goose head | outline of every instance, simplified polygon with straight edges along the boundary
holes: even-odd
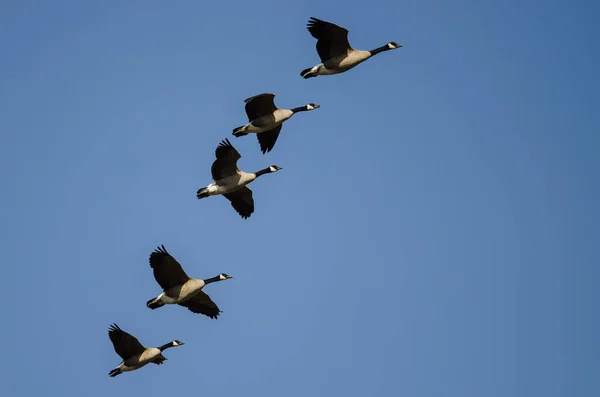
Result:
[[[220,280],[225,280],[233,278],[233,277],[225,273],[220,273],[222,274],[218,274],[220,275],[218,276]]]
[[[168,348],[180,346],[185,344],[181,341],[177,340],[173,340],[173,341],[159,347],[159,349],[161,352]]]

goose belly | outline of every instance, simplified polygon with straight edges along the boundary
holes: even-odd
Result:
[[[333,59],[328,61],[324,63],[324,69],[320,70],[320,74],[336,74],[344,72],[353,68],[368,59],[372,55],[367,51],[356,51],[350,53],[346,56],[342,58]]]
[[[243,185],[241,186],[236,183],[237,184],[222,184],[216,185],[214,189],[211,191],[209,191],[209,194],[214,195],[221,195],[225,194],[230,193],[242,187]]]
[[[207,187],[209,195],[221,195],[229,193],[239,189],[244,186],[250,182],[243,181],[238,177],[228,177],[220,180],[216,183],[211,184]]]
[[[160,349],[156,348],[147,348],[143,353],[136,357],[129,358],[122,363],[120,367],[121,371],[132,371],[138,369],[142,367],[150,362],[160,354]]]
[[[321,75],[333,75],[338,74],[343,72],[348,69],[338,69],[328,68],[325,66],[318,70],[318,74]]]
[[[251,182],[256,178],[255,174],[241,172],[241,174],[237,174],[229,177],[223,178],[207,187],[209,195],[220,195],[230,193],[235,191],[245,186]]]
[[[179,303],[184,301],[195,295],[199,291],[203,288],[205,284],[203,280],[195,279],[190,279],[184,284],[180,286],[174,287],[166,291],[165,290],[165,294],[172,298],[173,303]]]
[[[270,115],[262,116],[252,121],[248,126],[246,132],[257,133],[265,132],[270,130],[280,125],[285,121],[290,118],[293,114],[292,110],[284,109],[277,109],[274,113]]]
[[[135,370],[140,368],[144,365],[128,365],[122,364],[122,365],[118,367],[122,372],[126,372]]]

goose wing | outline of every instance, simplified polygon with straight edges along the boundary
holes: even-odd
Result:
[[[235,191],[230,193],[222,195],[230,201],[233,208],[242,218],[247,219],[254,211],[254,203],[252,194],[252,190],[246,186],[245,186]]]
[[[317,39],[316,49],[322,62],[326,62],[327,60],[341,56],[345,56],[350,49],[352,48],[348,41],[348,30],[335,24],[317,19],[318,18],[311,17],[306,27],[313,37]]]
[[[238,173],[237,162],[241,157],[239,153],[231,144],[228,139],[224,139],[217,147],[215,151],[215,155],[216,159],[211,166],[211,173],[214,181],[217,181],[225,177],[232,176]]]
[[[110,326],[108,334],[110,339],[113,344],[116,353],[124,360],[138,355],[144,352],[145,348],[139,341],[137,338],[124,331],[117,325],[114,324]]]
[[[149,263],[153,270],[154,276],[157,282],[164,291],[172,287],[184,284],[189,278],[177,260],[168,253],[163,244],[150,254]]]
[[[263,154],[270,152],[273,148],[278,138],[280,132],[282,128],[282,123],[280,125],[270,130],[260,133],[256,134],[259,143]]]
[[[220,310],[207,294],[202,291],[200,291],[190,299],[178,304],[187,308],[193,313],[202,314],[216,320],[220,312]]]
[[[246,103],[245,108],[246,113],[248,117],[249,121],[251,121],[261,116],[272,114],[277,108],[274,103],[274,98],[275,94],[269,93],[263,93],[247,99],[244,102]]]

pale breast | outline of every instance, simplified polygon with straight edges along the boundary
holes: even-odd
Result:
[[[244,186],[256,179],[256,175],[254,173],[250,173],[242,172],[241,176],[240,177],[240,185],[243,186]]]
[[[273,113],[276,125],[280,124],[291,117],[293,114],[292,110],[286,109],[278,109]]]
[[[215,192],[217,194],[223,194],[228,192],[234,190],[240,186],[244,186],[241,180],[244,176],[244,173],[236,173],[235,175],[229,176],[221,179],[216,183]]]
[[[179,292],[178,301],[181,302],[193,296],[200,290],[204,287],[205,284],[203,280],[197,279],[190,279],[182,286]]]
[[[262,116],[252,121],[249,126],[246,132],[257,133],[268,131],[278,126],[293,115],[293,111],[286,109],[276,109],[273,114]]]
[[[348,53],[345,57],[341,58],[333,59],[325,63],[324,66],[328,69],[338,70],[338,72],[348,70],[354,67],[371,57],[371,53],[368,51],[357,50],[353,50]]]
[[[156,348],[148,348],[141,354],[139,360],[140,364],[145,364],[149,362],[161,354],[161,353],[160,349]]]
[[[124,361],[124,366],[129,368],[127,369],[121,369],[125,371],[139,368],[147,364],[162,352],[157,348],[148,348],[139,356],[135,357],[131,357]]]

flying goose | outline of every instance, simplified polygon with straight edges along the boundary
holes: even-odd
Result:
[[[384,51],[395,49],[403,46],[392,41],[371,51],[358,50],[351,47],[348,41],[348,30],[337,25],[311,17],[307,25],[307,29],[317,41],[316,48],[322,63],[302,71],[301,76],[306,79],[322,75],[330,75],[342,73],[354,67],[375,55]]]
[[[214,182],[207,186],[197,191],[197,198],[200,199],[214,195],[222,195],[230,201],[232,206],[235,210],[242,218],[247,219],[254,211],[254,203],[251,190],[246,186],[262,175],[275,172],[282,168],[276,165],[265,168],[254,173],[249,173],[239,170],[237,166],[237,161],[242,157],[239,153],[231,144],[228,139],[224,139],[217,147],[215,151],[216,158],[211,167],[211,171]]]
[[[233,130],[233,136],[240,137],[255,132],[263,154],[271,151],[277,139],[282,127],[282,123],[290,118],[297,112],[314,110],[320,107],[320,105],[310,103],[304,106],[288,109],[280,109],[274,103],[275,94],[269,93],[264,93],[252,97],[245,100],[245,109],[249,122],[243,126],[238,127]]]
[[[163,245],[162,245],[152,252],[149,258],[149,263],[153,270],[154,276],[157,282],[163,290],[161,294],[147,302],[147,307],[153,310],[168,304],[177,304],[188,308],[191,312],[205,315],[213,319],[217,319],[221,311],[218,307],[202,289],[207,284],[232,278],[232,276],[222,273],[212,278],[202,280],[189,277],[182,268],[178,261],[168,253]]]
[[[110,339],[113,344],[115,351],[123,360],[117,367],[109,372],[109,377],[114,377],[124,372],[136,370],[151,362],[158,365],[162,364],[167,358],[162,355],[162,351],[171,347],[184,345],[184,343],[178,340],[174,340],[157,348],[147,348],[142,345],[137,338],[124,331],[118,325],[114,324],[110,326],[108,334]]]

